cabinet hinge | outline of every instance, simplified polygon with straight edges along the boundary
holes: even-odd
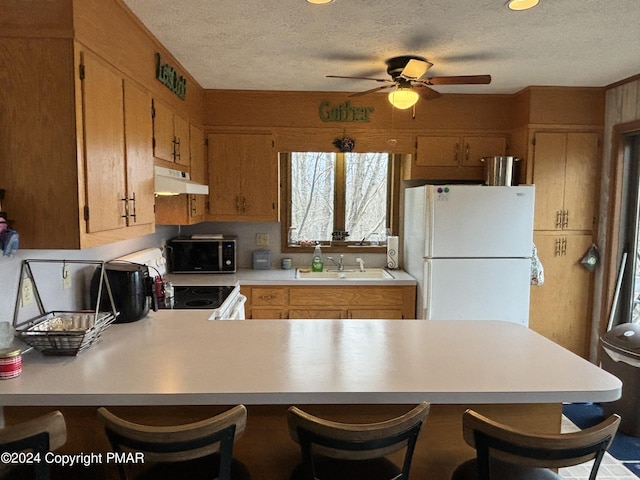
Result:
[[[79,66],[79,78],[82,80],[86,79],[85,78],[85,65],[81,63]]]
[[[84,206],[84,220],[87,221],[89,220],[89,208],[88,206]]]

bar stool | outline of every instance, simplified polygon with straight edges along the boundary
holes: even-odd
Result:
[[[166,426],[150,426],[130,422],[119,417],[103,407],[98,410],[98,416],[105,426],[105,431],[114,452],[143,452],[145,468],[138,472],[134,478],[139,479],[216,478],[220,480],[250,480],[251,476],[246,466],[232,456],[234,442],[243,434],[246,425],[247,411],[244,405],[238,405],[222,413],[207,419],[189,424]],[[128,472],[123,463],[118,463],[119,476],[124,480],[129,480]],[[128,465],[133,470],[136,465]],[[149,467],[148,462],[154,462]]]
[[[550,469],[571,466],[594,460],[589,479],[594,480],[605,452],[609,447],[621,420],[618,415],[612,415],[597,425],[577,432],[552,434],[539,434],[522,431],[494,421],[472,410],[467,410],[463,415],[463,434],[465,442],[476,449],[476,458],[467,461],[458,466],[452,475],[451,480],[562,480],[560,476]]]
[[[0,452],[31,452],[39,455],[40,461],[35,462],[31,465],[27,465],[23,462],[7,463],[3,461],[0,465],[0,478],[23,479],[48,480],[51,475],[50,464],[44,460],[45,454],[60,447],[66,443],[67,435],[66,424],[63,414],[59,411],[55,411],[43,416],[14,425],[4,427],[0,429]]]
[[[300,445],[302,461],[291,474],[291,480],[351,480],[355,479],[380,480],[406,480],[409,474],[413,453],[419,432],[429,412],[430,404],[423,402],[404,415],[378,423],[353,424],[331,421],[314,416],[296,407],[290,407],[288,411],[288,425],[291,438]],[[405,449],[404,458],[401,466],[397,465],[386,456],[401,449]]]

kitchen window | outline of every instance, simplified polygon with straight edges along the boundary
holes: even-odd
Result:
[[[358,246],[370,248],[383,244],[395,217],[393,207],[398,203],[394,201],[394,180],[399,169],[394,167],[394,155],[383,153],[292,152],[281,154],[281,167],[287,184],[283,191],[284,196],[282,218],[287,219],[283,224],[283,251],[295,251],[299,248],[313,245],[317,242],[334,247],[349,246],[351,251]],[[343,237],[341,232],[348,232],[348,236]]]

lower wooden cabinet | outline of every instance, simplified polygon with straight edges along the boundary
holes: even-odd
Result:
[[[245,309],[247,318],[256,319],[408,319],[415,318],[415,306],[416,290],[415,286],[335,286],[242,286],[241,291],[247,298]]]
[[[544,271],[545,280],[543,286],[531,286],[530,328],[580,356],[588,359],[591,324],[591,311],[593,274],[583,267],[580,262],[592,244],[592,234],[574,233],[536,232],[533,237]]]

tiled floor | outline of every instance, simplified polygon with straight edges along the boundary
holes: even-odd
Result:
[[[607,453],[606,453],[598,471],[597,480],[640,480],[640,478],[627,468],[619,461]],[[582,465],[566,468],[559,469],[559,474],[566,480],[588,480],[589,475],[592,462],[589,462]],[[563,416],[562,427],[563,432],[575,431],[578,428],[569,420]],[[640,461],[638,465],[640,468]]]

